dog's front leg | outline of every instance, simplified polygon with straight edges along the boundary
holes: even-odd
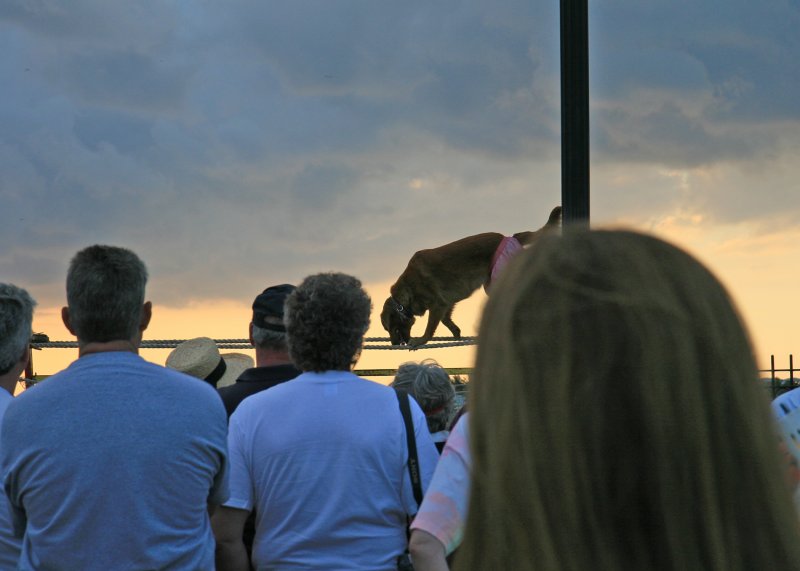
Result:
[[[410,339],[409,346],[413,348],[423,345],[429,341],[433,336],[437,327],[446,313],[448,307],[434,307],[429,309],[428,316],[428,321],[425,332],[423,336]]]

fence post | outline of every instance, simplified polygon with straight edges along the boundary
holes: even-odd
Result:
[[[774,354],[770,354],[770,359],[771,384],[772,399],[775,399],[777,392],[776,382],[775,367],[775,359]]]
[[[26,366],[24,374],[25,374],[25,378],[31,379],[34,377],[33,360],[33,351],[29,344],[28,349],[28,362]]]

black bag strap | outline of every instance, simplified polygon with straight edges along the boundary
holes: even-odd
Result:
[[[411,415],[408,393],[401,390],[396,390],[399,406],[404,420],[408,451],[408,469],[414,497],[419,508],[422,501],[423,495],[422,491],[418,458],[413,423]]]

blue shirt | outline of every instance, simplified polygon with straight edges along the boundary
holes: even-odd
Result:
[[[225,506],[256,512],[256,533],[252,558],[258,570],[319,569],[387,571],[396,569],[396,559],[406,548],[406,516],[417,512],[407,468],[408,454],[404,425],[395,391],[347,372],[334,372],[304,373],[293,380],[244,399],[230,418],[229,441],[231,468],[231,495]],[[423,490],[427,487],[439,456],[429,434],[425,417],[417,403],[410,399]]]
[[[4,493],[0,493],[0,569],[5,570],[12,570],[16,568],[20,553],[21,545],[21,540],[15,536],[12,521],[8,500]],[[9,404],[13,399],[12,395],[4,389],[0,388],[0,421],[1,421]]]
[[[131,352],[108,352],[82,356],[65,370],[19,395],[8,407],[0,437],[0,466],[4,488],[16,513],[19,530],[25,532],[19,569],[78,570],[213,570],[215,545],[207,512],[207,501],[219,503],[226,498],[226,414],[220,399],[212,386],[186,375],[147,362]]]

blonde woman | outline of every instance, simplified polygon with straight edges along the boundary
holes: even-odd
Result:
[[[562,237],[546,238],[512,263],[496,285],[482,319],[471,398],[470,433],[473,467],[467,526],[455,567],[461,570],[706,570],[800,569],[800,539],[797,519],[783,472],[767,398],[756,381],[756,370],[748,337],[729,296],[714,276],[690,255],[658,239],[632,232],[571,230]]]

